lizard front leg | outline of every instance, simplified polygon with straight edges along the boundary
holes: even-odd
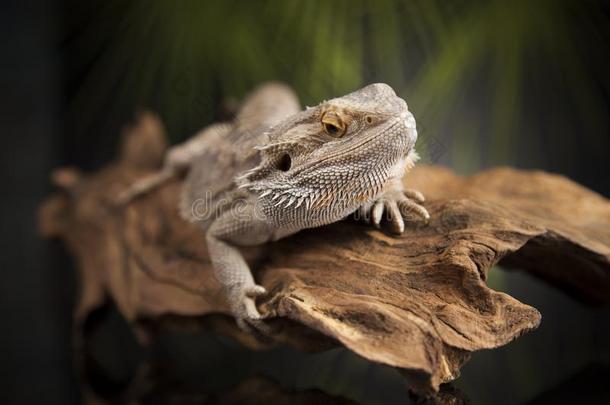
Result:
[[[361,206],[356,214],[367,222],[371,222],[379,229],[384,210],[392,226],[393,231],[400,234],[404,231],[404,219],[411,218],[413,214],[420,217],[427,223],[430,218],[428,211],[421,205],[425,200],[424,196],[417,190],[405,189],[402,184],[401,179],[392,179],[381,196],[375,200]]]
[[[269,226],[259,218],[251,214],[255,211],[247,207],[245,211],[235,215],[231,210],[225,213],[213,222],[206,234],[207,247],[213,266],[215,275],[223,288],[232,313],[241,329],[253,333],[260,331],[266,335],[270,335],[270,330],[261,320],[261,315],[256,307],[255,301],[256,297],[266,294],[266,289],[255,282],[253,276],[237,246],[259,245],[268,241],[271,233]]]

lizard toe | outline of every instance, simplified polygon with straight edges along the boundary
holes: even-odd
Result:
[[[371,209],[370,205],[366,204],[361,206],[360,206],[356,212],[356,219],[359,220],[363,221],[365,224],[369,224],[371,220],[370,213],[370,209]]]
[[[371,218],[373,223],[375,227],[380,228],[381,221],[384,209],[384,205],[383,201],[377,201],[374,205],[371,211]]]
[[[263,286],[257,285],[253,285],[255,286],[248,287],[245,289],[245,293],[246,297],[254,298],[268,294],[268,292]]]
[[[243,301],[242,306],[243,304],[243,310],[241,314],[238,314],[242,317],[250,319],[257,320],[261,319],[262,317],[257,308],[254,299],[246,296]]]
[[[262,316],[256,307],[254,298],[248,296],[248,290],[256,292],[268,292],[261,286],[252,286],[245,290],[240,305],[233,308],[233,313],[239,328],[245,332],[252,335],[258,340],[264,343],[271,343],[273,339],[273,335],[276,334],[274,330],[269,324],[264,321]]]
[[[411,189],[407,189],[403,191],[403,194],[408,198],[415,201],[416,202],[421,204],[421,203],[425,202],[425,198],[422,193],[417,190]]]
[[[405,227],[403,217],[396,201],[394,200],[390,200],[386,202],[386,209],[389,215],[391,225],[393,233],[402,234]]]
[[[427,210],[421,205],[409,199],[405,198],[404,200],[400,200],[398,203],[401,213],[406,219],[414,214],[420,217],[427,223],[429,222],[430,216]]]

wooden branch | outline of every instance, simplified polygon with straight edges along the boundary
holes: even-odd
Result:
[[[438,166],[418,166],[405,181],[428,196],[426,207],[433,218],[428,226],[411,224],[400,238],[351,220],[303,232],[279,242],[246,251],[257,280],[272,293],[259,306],[277,332],[278,340],[306,350],[318,350],[339,343],[367,359],[399,368],[407,375],[411,387],[420,392],[437,390],[440,383],[455,380],[463,363],[475,350],[497,348],[539,325],[540,312],[503,293],[491,290],[485,283],[489,269],[496,263],[522,268],[589,302],[610,303],[610,201],[560,176],[505,168],[487,171],[466,179]],[[237,330],[229,318],[216,315],[230,313],[211,271],[202,231],[180,219],[176,209],[180,183],[175,181],[121,209],[112,200],[133,181],[158,167],[166,144],[160,121],[150,114],[143,114],[136,125],[127,129],[119,160],[94,174],[85,176],[72,169],[57,170],[52,179],[63,191],[49,198],[41,207],[40,224],[43,235],[63,238],[76,260],[80,274],[81,294],[75,314],[78,324],[109,295],[125,317],[137,327],[143,320],[180,326],[193,320],[231,335],[254,348],[263,344]]]

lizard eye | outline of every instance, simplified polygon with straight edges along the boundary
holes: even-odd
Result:
[[[329,135],[337,138],[341,137],[345,134],[346,130],[346,126],[344,122],[339,115],[335,112],[330,111],[324,114],[321,121],[325,132]]]

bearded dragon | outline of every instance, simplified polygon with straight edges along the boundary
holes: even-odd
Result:
[[[268,331],[256,306],[255,299],[268,293],[263,286],[257,284],[238,247],[257,245],[283,238],[302,230],[336,222],[355,212],[379,228],[384,211],[394,231],[404,232],[404,219],[414,214],[428,221],[430,216],[422,205],[424,198],[419,191],[403,189],[401,178],[417,159],[414,147],[417,137],[416,122],[406,103],[386,84],[372,84],[344,96],[332,99],[301,111],[297,97],[288,86],[277,83],[266,83],[248,95],[233,123],[211,125],[184,143],[170,149],[159,172],[136,183],[118,197],[123,204],[181,173],[187,172],[180,200],[180,211],[184,218],[200,225],[206,235],[207,247],[215,274],[223,287],[232,312],[241,328],[250,331]]]

